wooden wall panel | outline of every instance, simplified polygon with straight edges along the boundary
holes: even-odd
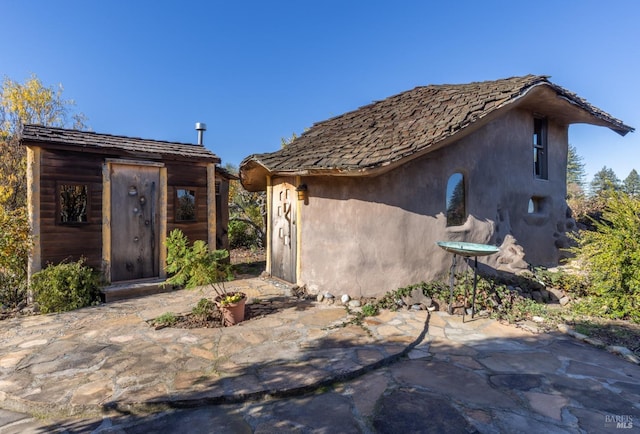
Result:
[[[76,261],[81,257],[85,257],[88,265],[99,269],[101,265],[101,247],[102,237],[101,232],[102,214],[101,210],[102,192],[102,156],[87,154],[79,154],[63,151],[42,150],[41,159],[41,166],[40,235],[42,268],[49,263],[57,263],[66,260]],[[67,225],[58,223],[57,187],[58,183],[70,183],[87,184],[89,188],[87,223],[72,225]]]
[[[207,176],[206,165],[201,165],[197,166],[182,164],[172,163],[167,165],[168,182],[167,229],[169,233],[174,229],[180,229],[187,237],[191,242],[198,240],[208,241],[207,218]],[[196,221],[192,222],[176,222],[175,213],[176,189],[185,187],[196,191]]]
[[[84,256],[90,266],[100,269],[102,264],[102,167],[106,158],[117,157],[104,154],[93,154],[89,152],[74,152],[63,150],[41,149],[41,201],[40,205],[42,265],[44,268],[49,263],[57,263],[64,260],[76,260]],[[190,163],[166,161],[167,177],[167,233],[176,228],[182,230],[190,241],[201,240],[208,241],[207,176],[207,163]],[[70,183],[87,184],[89,188],[89,196],[88,223],[74,225],[66,225],[58,223],[57,185],[61,183]],[[175,201],[175,189],[183,187],[196,190],[196,222],[176,222],[174,205]]]

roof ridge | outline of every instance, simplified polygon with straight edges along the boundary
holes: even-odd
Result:
[[[539,75],[529,74],[524,76],[514,76],[506,78],[493,80],[477,81],[468,83],[448,84],[433,84],[418,86],[408,90],[397,93],[380,100],[376,100],[352,110],[346,112],[312,124],[312,127],[302,133],[297,139],[301,138],[313,128],[317,126],[339,118],[348,116],[361,110],[365,110],[374,106],[414,92],[418,90],[437,89],[448,87],[457,89],[462,88],[468,88],[476,85],[486,85],[492,83],[504,83],[518,79],[523,80],[529,78],[526,85],[522,86],[516,94],[522,94],[525,89],[537,82],[545,82],[551,84],[548,79],[551,76],[543,75]],[[295,139],[290,145],[296,141]]]
[[[151,139],[139,137],[114,134],[83,130],[43,125],[41,124],[23,124],[23,132],[25,128],[58,130],[57,131],[72,133],[87,134],[98,136],[109,137],[130,140],[135,140],[159,143],[175,144],[180,145],[201,147],[205,148],[203,144],[170,141],[166,140]]]
[[[152,158],[156,156],[164,156],[172,158],[220,162],[219,157],[203,145],[132,137],[57,127],[46,126],[37,124],[25,124],[22,129],[21,142],[35,144],[44,147],[62,147],[73,150],[80,149],[87,150],[92,149],[98,152],[114,151],[118,154],[131,155],[137,156],[142,155]]]

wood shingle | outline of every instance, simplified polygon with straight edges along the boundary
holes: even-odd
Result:
[[[220,158],[201,145],[152,140],[91,132],[28,124],[23,127],[22,136],[22,141],[57,147],[72,148],[76,150],[85,149],[107,153],[111,152],[126,156],[153,158],[154,155],[159,157],[173,159],[206,161],[219,164]]]
[[[421,86],[324,121],[317,123],[284,148],[276,152],[250,155],[242,162],[241,168],[249,163],[257,164],[272,173],[339,171],[353,171],[357,172],[387,165],[425,151],[446,140],[498,110],[518,100],[533,88],[543,85],[552,89],[557,95],[600,123],[623,135],[633,129],[574,94],[550,82],[546,76],[529,75],[498,80],[456,85],[437,85]]]

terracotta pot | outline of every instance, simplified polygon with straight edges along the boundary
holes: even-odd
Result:
[[[224,296],[219,296],[215,298],[215,302],[218,307],[222,313],[225,326],[231,326],[243,321],[245,316],[245,309],[246,297],[243,293],[243,298],[235,303],[221,305],[221,301]],[[227,295],[232,295],[235,293],[230,293]]]

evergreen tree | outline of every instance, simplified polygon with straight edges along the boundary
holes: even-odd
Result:
[[[593,179],[590,184],[590,193],[592,197],[605,196],[610,193],[621,189],[621,182],[612,169],[605,166],[595,174]]]
[[[567,186],[574,184],[584,189],[585,179],[586,178],[585,165],[582,157],[578,155],[577,151],[575,147],[570,144],[568,149],[567,172],[567,179],[566,177]]]
[[[636,170],[632,169],[628,176],[624,179],[623,184],[623,191],[627,194],[632,197],[636,197],[640,196],[640,176]]]

